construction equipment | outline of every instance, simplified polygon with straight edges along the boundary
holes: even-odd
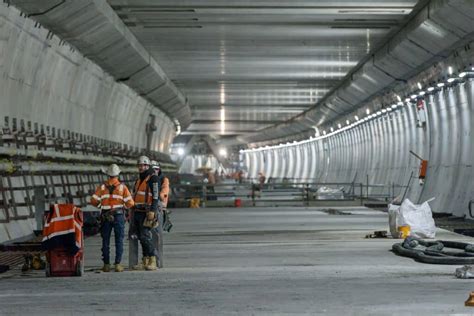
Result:
[[[55,204],[50,207],[49,212],[45,213],[45,226],[43,230],[43,246],[47,249],[46,256],[47,261],[45,271],[47,277],[54,276],[82,276],[84,273],[84,242],[82,230],[83,218],[82,211],[71,204]]]
[[[428,160],[426,160],[421,157],[417,154],[411,150],[410,149],[410,153],[415,156],[415,157],[421,161],[419,171],[419,176],[420,184],[421,186],[424,182],[427,172],[428,164]]]

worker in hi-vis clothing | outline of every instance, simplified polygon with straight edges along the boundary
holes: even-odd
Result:
[[[159,210],[158,214],[159,218],[159,224],[156,228],[152,230],[152,234],[153,242],[155,248],[155,252],[157,259],[157,266],[162,269],[163,265],[163,230],[168,232],[172,229],[172,224],[169,217],[170,212],[167,209],[168,198],[169,192],[169,179],[162,173],[161,169],[161,165],[156,161],[152,160],[151,165],[155,172],[155,174],[158,178],[160,191],[159,194]]]
[[[158,176],[160,190],[159,195],[160,200],[161,204],[160,206],[164,208],[166,208],[168,203],[168,198],[170,189],[169,184],[169,180],[162,172],[160,163],[156,161],[152,160],[151,163],[156,175]]]
[[[139,178],[136,180],[133,192],[133,197],[135,204],[132,214],[130,225],[130,238],[132,243],[135,236],[140,241],[143,256],[141,264],[132,265],[132,269],[137,270],[143,270],[152,271],[157,269],[156,253],[152,237],[152,230],[159,225],[159,190],[160,192],[158,177],[151,166],[151,162],[149,158],[145,156],[140,156],[138,162]],[[135,247],[130,247],[130,254],[134,251]]]
[[[91,204],[101,209],[101,214],[100,219],[101,223],[102,251],[103,266],[102,271],[106,272],[110,272],[111,268],[110,263],[110,239],[112,231],[114,229],[115,245],[115,272],[123,272],[124,268],[120,263],[122,258],[123,250],[123,243],[125,232],[125,209],[130,208],[134,206],[134,202],[127,186],[119,181],[118,177],[121,171],[117,164],[112,164],[104,171],[110,178],[102,184],[96,189],[95,193],[91,198]]]

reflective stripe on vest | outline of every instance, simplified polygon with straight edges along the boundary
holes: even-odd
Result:
[[[78,214],[82,211],[71,204],[54,204],[53,208],[53,212],[48,216],[44,225],[43,232],[43,242],[53,238],[54,237],[68,234],[73,233],[75,234],[75,243],[78,248],[82,248],[82,226],[83,222],[81,216]]]
[[[152,176],[147,176],[144,180],[140,182],[138,179],[135,184],[134,195],[134,201],[136,206],[145,205],[151,205],[152,203],[152,192],[150,192],[150,190],[148,186],[148,182],[151,177]]]
[[[100,208],[103,210],[108,210],[120,208],[123,208],[125,203],[131,199],[132,196],[124,197],[125,191],[124,185],[120,183],[113,188],[112,192],[110,192],[110,188],[107,183],[101,185],[100,191],[99,195],[96,194],[92,197],[101,203]]]

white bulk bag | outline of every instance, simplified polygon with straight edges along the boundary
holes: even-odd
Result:
[[[431,209],[429,205],[430,200],[431,201],[435,199],[433,198],[425,202],[420,205],[413,204],[409,199],[405,199],[399,209],[396,220],[396,225],[401,226],[410,225],[410,236],[417,238],[435,238],[436,228],[435,223],[433,219]]]

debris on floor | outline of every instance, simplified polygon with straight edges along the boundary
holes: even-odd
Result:
[[[473,266],[466,265],[460,268],[456,268],[455,272],[455,276],[458,278],[463,279],[467,279],[474,278],[474,273]]]
[[[339,209],[328,208],[330,209],[325,209],[321,210],[321,211],[326,213],[330,215],[352,215],[352,213],[344,211],[338,210]]]
[[[364,237],[367,238],[385,238],[389,237],[387,235],[387,231],[374,231],[374,233],[370,234],[368,234]]]

